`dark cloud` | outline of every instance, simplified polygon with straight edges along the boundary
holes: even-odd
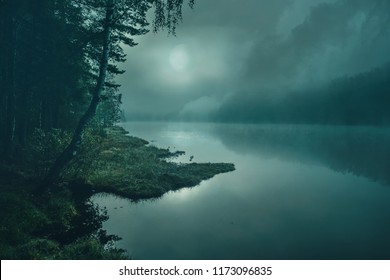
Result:
[[[255,95],[282,93],[328,81],[337,77],[362,72],[382,64],[390,59],[388,52],[390,48],[390,2],[386,0],[259,0],[198,0],[194,10],[184,9],[183,24],[177,29],[177,37],[168,36],[164,33],[147,35],[138,39],[140,45],[128,50],[128,60],[124,66],[127,72],[118,80],[122,85],[124,108],[128,114],[161,116],[168,115],[188,116],[205,115],[224,106],[225,102],[246,95],[251,96],[251,102],[256,102]],[[185,54],[175,52],[180,48]],[[172,56],[180,61],[172,62]]]
[[[389,57],[387,50],[390,46],[389,41],[389,14],[382,11],[389,11],[388,2],[384,1],[350,1],[345,0],[332,3],[321,3],[311,8],[309,14],[303,19],[301,23],[292,28],[287,38],[282,38],[276,35],[269,38],[261,38],[255,45],[249,58],[247,71],[249,75],[255,78],[255,83],[259,82],[279,87],[283,85],[289,87],[331,79],[339,76],[361,72],[384,63]]]

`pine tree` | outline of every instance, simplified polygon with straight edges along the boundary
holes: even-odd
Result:
[[[84,20],[85,24],[84,28],[92,34],[91,38],[95,38],[102,43],[98,48],[90,43],[88,51],[89,59],[92,64],[96,64],[97,73],[96,84],[92,92],[92,98],[88,108],[80,119],[74,132],[71,142],[57,159],[49,171],[40,188],[42,191],[50,187],[58,178],[62,169],[66,166],[77,153],[80,148],[85,130],[95,115],[105,87],[107,87],[107,77],[108,73],[118,73],[120,72],[114,64],[110,64],[110,61],[114,62],[124,61],[125,55],[121,46],[121,43],[131,46],[136,45],[131,36],[147,34],[148,23],[146,17],[147,11],[154,7],[155,11],[155,18],[153,22],[153,28],[155,32],[166,28],[170,34],[175,34],[177,24],[182,20],[182,12],[183,0],[84,0],[77,3],[77,5],[83,6],[85,18]],[[188,5],[193,6],[195,0],[190,0]]]

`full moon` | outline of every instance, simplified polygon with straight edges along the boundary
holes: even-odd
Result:
[[[169,62],[172,68],[177,71],[184,71],[187,67],[189,63],[189,56],[187,51],[184,45],[180,45],[176,47],[170,52],[169,61]]]

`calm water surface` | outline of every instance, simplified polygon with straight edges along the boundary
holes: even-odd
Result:
[[[233,162],[237,171],[218,175],[194,188],[171,192],[158,199],[135,203],[108,195],[96,195],[93,201],[107,208],[110,218],[104,225],[109,233],[118,235],[123,238],[117,245],[127,250],[134,259],[390,259],[390,129],[386,128],[319,126],[259,125],[173,123],[124,123],[123,127],[133,135],[143,138],[160,147],[187,151],[178,161],[188,162],[191,155],[196,162]]]

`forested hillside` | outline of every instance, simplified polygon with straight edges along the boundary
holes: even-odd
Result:
[[[252,94],[235,95],[223,105],[215,115],[214,118],[220,121],[230,121],[278,123],[334,124],[347,125],[390,125],[390,113],[388,109],[390,102],[390,64],[388,63],[380,67],[376,68],[369,71],[354,75],[341,77],[332,81],[302,89],[276,94],[264,92]]]

